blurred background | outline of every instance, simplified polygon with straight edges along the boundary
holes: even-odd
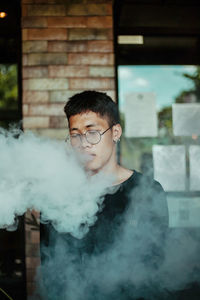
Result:
[[[181,228],[198,229],[200,225],[200,177],[199,173],[200,161],[200,54],[200,20],[199,16],[200,2],[196,0],[81,0],[74,1],[66,0],[17,0],[9,1],[1,0],[0,7],[0,127],[8,129],[17,123],[24,131],[31,130],[35,133],[50,138],[65,139],[67,125],[63,111],[64,104],[71,95],[84,90],[93,89],[105,92],[118,103],[124,133],[120,145],[120,161],[125,166],[151,175],[161,182],[167,193],[171,228]],[[0,289],[0,299],[9,299],[3,291],[16,300],[29,299],[35,290],[35,270],[40,263],[39,256],[40,233],[39,228],[39,213],[33,211],[20,218],[18,225],[7,230],[0,230]]]

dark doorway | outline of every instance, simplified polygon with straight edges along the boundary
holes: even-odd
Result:
[[[117,65],[158,65],[162,64],[169,65],[195,65],[199,64],[200,57],[199,59],[200,42],[199,38],[200,34],[200,20],[199,16],[200,4],[198,0],[122,0],[124,1],[117,0],[115,3],[115,30],[117,61]],[[129,35],[142,36],[144,40],[142,44],[133,44],[127,43],[121,44],[117,43],[117,38],[122,35],[123,36]]]
[[[21,30],[20,26],[21,14],[21,4],[19,0],[9,1],[1,0],[0,3],[0,128],[8,129],[11,125],[20,121],[22,116],[21,93]],[[24,222],[24,218],[22,217],[15,221],[19,225],[6,229],[0,229],[0,299],[8,299],[21,300],[26,299],[26,287],[25,264],[25,243]],[[1,203],[4,201],[1,198]]]

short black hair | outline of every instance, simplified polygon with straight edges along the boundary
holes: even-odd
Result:
[[[117,105],[106,93],[91,90],[93,91],[88,90],[80,93],[78,93],[69,98],[69,100],[66,104],[64,108],[64,111],[67,117],[69,123],[69,118],[74,115],[83,113],[89,111],[91,111],[97,113],[100,117],[107,118],[108,122],[110,126],[120,123],[119,113]]]

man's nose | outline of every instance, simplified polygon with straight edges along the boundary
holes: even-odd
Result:
[[[92,146],[91,145],[87,140],[85,135],[82,135],[81,138],[81,145],[83,148],[88,147]]]

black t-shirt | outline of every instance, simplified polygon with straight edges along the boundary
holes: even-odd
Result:
[[[41,257],[43,272],[45,273],[44,280],[44,284],[47,288],[49,295],[49,299],[53,299],[78,300],[83,299],[88,300],[95,299],[102,300],[113,299],[117,300],[142,299],[161,299],[154,297],[158,292],[153,282],[149,288],[149,277],[147,273],[157,269],[162,262],[164,240],[166,231],[168,227],[168,210],[165,194],[160,184],[151,178],[147,177],[136,171],[134,171],[132,175],[123,183],[108,190],[102,205],[97,214],[97,220],[83,239],[77,239],[69,234],[56,232],[51,225],[41,225]],[[139,280],[138,285],[138,277],[134,268],[143,268],[144,278]],[[130,266],[130,279],[128,274],[122,276],[121,272],[125,272]],[[78,292],[73,286],[77,286],[82,292]],[[136,280],[132,280],[132,276],[136,276]],[[71,281],[72,276],[77,283]],[[60,294],[58,298],[54,295]],[[110,280],[110,287],[107,284]],[[81,296],[84,291],[84,297]],[[105,276],[105,280],[101,279]]]

